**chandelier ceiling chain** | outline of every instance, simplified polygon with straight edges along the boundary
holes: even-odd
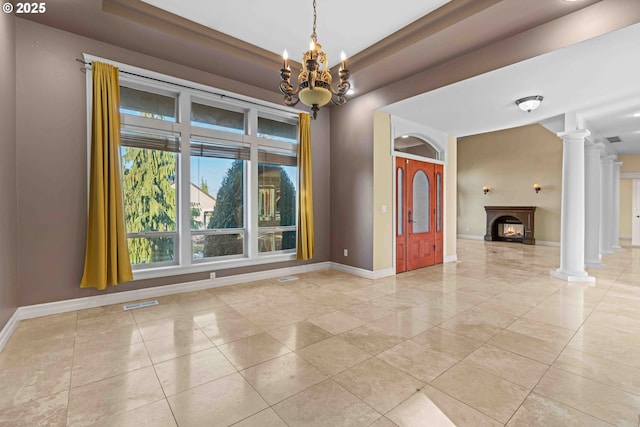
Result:
[[[278,88],[284,95],[284,105],[295,106],[300,100],[304,104],[311,107],[312,117],[316,120],[319,109],[330,101],[335,105],[342,105],[347,102],[346,95],[351,86],[349,79],[350,73],[345,66],[345,56],[343,51],[341,58],[341,62],[338,74],[339,82],[335,88],[327,60],[327,56],[322,47],[317,41],[316,26],[317,15],[316,10],[316,0],[313,0],[313,30],[311,36],[311,42],[308,49],[302,56],[302,68],[298,76],[297,87],[291,85],[291,69],[288,63],[288,55],[285,49],[283,56],[283,67],[280,71],[281,81]]]
[[[316,0],[313,0],[313,30],[311,35],[311,39],[315,42],[317,42],[316,25],[317,14],[316,13]]]

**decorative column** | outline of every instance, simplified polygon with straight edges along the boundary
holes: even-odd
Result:
[[[585,245],[584,249],[585,265],[586,268],[602,268],[600,252],[600,220],[601,198],[601,176],[600,153],[605,147],[603,143],[587,140],[585,148]]]
[[[613,165],[616,155],[609,155],[605,153],[601,158],[601,198],[600,231],[600,254],[609,254],[613,253],[614,213],[614,208],[613,173]]]
[[[613,162],[613,189],[614,199],[613,208],[614,212],[613,223],[613,230],[612,237],[613,235],[612,246],[613,249],[622,249],[619,243],[620,237],[620,173],[622,162]]]
[[[588,130],[577,130],[558,134],[563,140],[562,196],[561,213],[560,268],[551,272],[551,276],[569,281],[595,282],[595,278],[587,274],[584,269],[585,239],[585,137],[590,134]]]

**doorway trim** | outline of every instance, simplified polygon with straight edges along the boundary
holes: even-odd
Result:
[[[636,178],[632,180],[632,210],[631,214],[632,226],[632,238],[631,245],[634,247],[640,247],[640,178]]]

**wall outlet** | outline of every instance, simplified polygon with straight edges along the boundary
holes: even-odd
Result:
[[[216,274],[215,272],[211,272],[210,275],[210,279],[214,279],[216,278]]]
[[[387,212],[387,205],[381,205],[381,213],[384,214]]]
[[[343,254],[346,258],[348,255],[348,249],[344,249],[343,252]]]
[[[466,231],[469,232],[470,228],[468,227],[466,227]]]

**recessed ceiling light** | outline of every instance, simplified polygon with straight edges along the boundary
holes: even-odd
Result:
[[[635,112],[637,113],[632,114],[632,117],[640,117],[640,112]]]

